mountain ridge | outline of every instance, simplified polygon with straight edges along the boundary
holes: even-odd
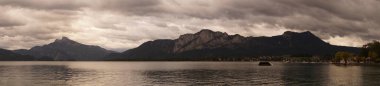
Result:
[[[101,60],[107,55],[114,52],[115,51],[110,51],[105,49],[98,46],[92,45],[86,45],[75,41],[70,39],[67,37],[62,37],[61,39],[57,39],[53,42],[45,45],[32,47],[31,49],[27,50],[15,50],[14,52],[25,55],[29,55],[33,56],[37,58],[50,58],[50,59],[59,61],[66,60]]]
[[[262,56],[274,56],[297,55],[327,56],[332,57],[337,51],[345,51],[355,53],[359,53],[360,49],[355,47],[336,46],[325,42],[311,32],[310,31],[298,32],[287,31],[280,35],[267,37],[266,36],[256,37],[249,36],[245,37],[238,34],[230,35],[225,32],[215,31],[204,29],[197,32],[180,35],[177,39],[159,39],[146,42],[137,47],[120,53],[112,51],[93,45],[88,45],[77,42],[66,37],[62,37],[61,39],[56,39],[55,41],[45,45],[32,47],[32,48],[28,50],[24,49],[9,51],[13,53],[11,55],[8,51],[7,55],[19,56],[28,57],[26,56],[34,57],[34,60],[52,60],[56,61],[75,60],[82,61],[105,60],[154,60],[208,60],[238,58],[256,58]]]
[[[33,56],[25,55],[18,54],[10,50],[2,49],[0,49],[0,61],[29,61],[34,60],[34,57]]]
[[[268,37],[245,37],[238,34],[230,35],[224,32],[215,31],[204,29],[200,31],[193,34],[185,34],[180,36],[176,39],[162,39],[145,42],[138,47],[133,49],[128,50],[119,54],[113,54],[107,57],[112,59],[112,58],[132,60],[156,60],[191,59],[202,59],[212,57],[221,57],[225,58],[234,57],[247,57],[270,56],[279,56],[284,55],[303,54],[318,55],[322,56],[327,55],[332,56],[335,52],[340,51],[346,51],[355,53],[359,53],[359,48],[351,47],[338,46],[327,43],[322,40],[309,31],[301,32],[297,32],[287,31],[280,35]]]

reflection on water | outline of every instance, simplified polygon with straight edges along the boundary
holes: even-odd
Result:
[[[328,80],[329,76],[328,75],[329,71],[328,69],[329,65],[327,64],[294,64],[288,63],[290,64],[283,64],[284,67],[282,75],[283,75],[282,78],[285,82],[285,85],[292,86],[296,85],[300,85],[311,86],[309,85],[316,86],[314,85],[320,86],[324,86],[328,85]]]
[[[69,85],[92,86],[122,86],[129,85],[133,86],[138,85],[162,85],[166,86],[189,85],[270,85],[272,86],[287,85],[291,86],[296,85],[318,85],[323,86],[330,85],[334,86],[339,85],[347,86],[348,85],[362,85],[367,86],[380,84],[377,80],[380,80],[380,68],[376,65],[346,66],[339,66],[328,64],[307,64],[285,63],[274,63],[274,66],[268,66],[264,67],[258,66],[256,62],[0,62],[0,86],[32,86]]]
[[[366,66],[360,67],[361,69],[361,74],[362,72],[361,76],[362,80],[362,85],[365,86],[378,85],[376,86],[380,85],[380,72],[379,67],[380,69],[379,65],[369,65],[371,66]]]
[[[362,79],[361,66],[329,66],[329,72],[328,72],[330,84],[334,84],[335,86],[340,85],[338,86],[351,85],[358,86],[362,86]]]

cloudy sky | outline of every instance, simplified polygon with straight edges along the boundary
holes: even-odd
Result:
[[[380,39],[380,0],[0,0],[0,48],[11,49],[28,49],[34,46],[46,44],[64,36],[85,44],[96,45],[112,50],[121,51],[136,47],[145,41],[157,39],[172,39],[177,38],[181,34],[197,32],[201,29],[209,29],[226,32],[230,34],[240,34],[246,36],[270,36],[279,35],[286,31],[311,31],[327,42],[337,45],[352,46],[360,46],[368,41]]]

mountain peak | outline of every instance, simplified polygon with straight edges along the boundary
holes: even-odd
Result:
[[[78,44],[78,42],[72,40],[67,37],[63,36],[61,39],[57,39],[52,43],[59,43],[72,44]]]
[[[210,35],[217,36],[226,35],[227,37],[228,34],[224,32],[224,33],[219,31],[215,31],[207,29],[202,29],[202,30],[194,34],[201,36],[212,36]]]
[[[207,29],[203,29],[201,30],[197,33],[208,32],[214,32],[214,31]]]
[[[220,36],[224,35],[228,36],[228,35],[227,33],[223,33],[218,31],[214,31],[207,29],[204,29],[200,30],[200,31],[193,34],[185,34],[180,36],[179,39],[193,39],[197,37],[204,38],[208,39],[206,38],[212,38],[216,36]]]
[[[283,33],[283,36],[293,36],[297,35],[308,36],[316,36],[314,34],[309,31],[301,32],[299,32],[287,31]]]
[[[309,31],[304,31],[306,32],[302,32],[305,33],[312,33]]]
[[[55,60],[100,60],[105,58],[102,58],[112,52],[98,46],[90,45],[86,45],[75,41],[70,39],[67,37],[63,37],[59,39],[57,39],[51,43],[46,45],[38,46],[34,47],[29,50],[23,51],[24,52],[28,55],[31,55],[39,58],[48,57],[52,58]],[[21,53],[23,52],[18,52]]]
[[[283,34],[283,35],[287,35],[298,34],[300,32],[287,31],[286,30]]]
[[[283,37],[289,40],[294,40],[300,43],[300,44],[305,43],[309,43],[309,44],[314,46],[319,45],[327,45],[329,44],[325,42],[317,36],[312,33],[309,31],[301,32],[297,32],[287,31],[282,35],[280,36]]]
[[[200,35],[204,35],[208,34],[219,33],[208,29],[203,29],[196,33],[196,34]]]
[[[60,39],[63,40],[71,40],[67,37],[64,36]]]
[[[175,43],[173,51],[176,52],[181,52],[196,49],[205,49],[203,48],[211,49],[226,45],[236,43],[241,42],[244,37],[242,37],[239,35],[228,35],[227,33],[218,31],[214,31],[206,29],[204,29],[194,34],[189,34],[181,35],[178,40],[177,38],[175,41]]]

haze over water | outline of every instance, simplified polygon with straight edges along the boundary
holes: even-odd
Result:
[[[331,64],[317,64],[295,63],[273,63],[273,66],[257,66],[258,62],[0,62],[0,85],[5,86],[33,86],[56,85],[69,85],[92,86],[127,86],[150,85],[176,86],[181,85],[247,85],[267,85],[271,86],[286,85],[319,85],[324,86],[328,85],[335,86],[339,85],[348,86],[359,86],[357,85],[367,86],[378,85],[380,78],[380,69],[373,65],[345,66],[338,66]]]

